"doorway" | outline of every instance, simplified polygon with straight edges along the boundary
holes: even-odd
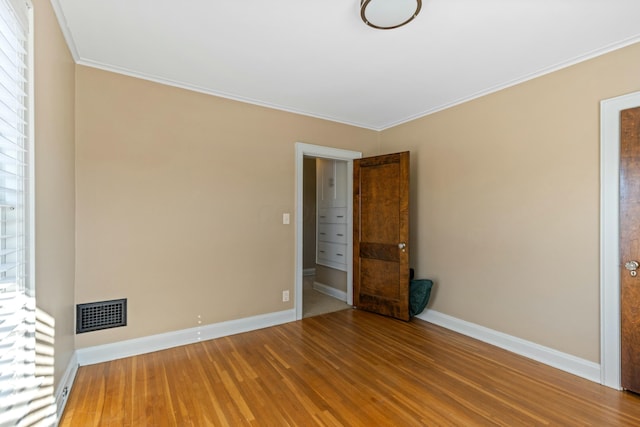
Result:
[[[295,292],[294,306],[297,320],[302,319],[303,315],[304,269],[303,262],[304,240],[304,215],[303,211],[304,201],[304,161],[305,157],[329,159],[345,161],[347,165],[347,219],[347,251],[346,255],[347,291],[347,305],[353,305],[353,298],[352,243],[353,226],[352,222],[353,202],[353,184],[352,180],[353,174],[353,160],[362,157],[362,153],[358,152],[297,142],[295,146],[296,160],[296,231]]]
[[[620,142],[620,111],[640,106],[640,91],[626,95],[601,101],[601,202],[600,210],[601,226],[600,270],[601,310],[601,341],[600,345],[601,353],[601,384],[621,390],[621,350],[620,297],[619,202]]]
[[[346,264],[347,242],[347,218],[346,213],[347,161],[304,156],[303,199],[303,318],[350,308],[347,302],[347,268]]]

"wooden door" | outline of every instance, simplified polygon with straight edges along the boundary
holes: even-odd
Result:
[[[640,394],[640,269],[636,263],[640,263],[640,107],[621,111],[620,122],[621,139],[620,144],[620,224],[621,326],[621,380],[623,388]]]
[[[353,274],[354,284],[354,307],[409,321],[409,152],[398,153],[354,160],[354,186],[353,190],[354,204]]]

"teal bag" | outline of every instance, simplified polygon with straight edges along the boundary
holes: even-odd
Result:
[[[426,306],[429,300],[433,284],[433,281],[426,279],[412,279],[410,282],[409,296],[410,314],[412,317],[422,312]]]

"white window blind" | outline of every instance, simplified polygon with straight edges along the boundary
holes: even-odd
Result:
[[[36,375],[36,318],[34,286],[30,273],[30,238],[32,227],[32,218],[29,207],[31,143],[30,136],[30,86],[29,23],[30,5],[23,0],[0,0],[0,426],[51,425],[55,423],[55,413],[39,414],[42,379]]]

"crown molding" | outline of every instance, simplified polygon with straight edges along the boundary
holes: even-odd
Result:
[[[200,86],[178,81],[163,77],[136,71],[91,60],[81,59],[75,63],[85,66],[128,76],[161,84],[200,93],[245,103],[295,114],[352,126],[376,131],[381,130],[362,123],[352,122],[339,119],[335,117],[318,114],[273,103],[263,101],[230,93],[214,90]]]
[[[69,28],[59,0],[50,0],[70,52],[77,64],[170,86],[227,99],[300,115],[380,132],[468,102],[499,91],[560,70],[634,44],[640,42],[640,35],[634,36],[588,52],[582,55],[566,60],[502,83],[487,88],[470,95],[457,99],[400,119],[377,125],[344,120],[328,115],[319,114],[278,104],[203,87],[147,73],[137,71],[96,61],[81,57]]]
[[[50,0],[53,9],[59,24],[61,31],[66,42],[68,48],[75,62],[78,63],[80,59],[80,55],[79,54],[70,30],[67,23],[63,10],[58,0]]]
[[[572,66],[640,42],[640,36],[635,36],[630,38],[614,43],[573,58],[541,69],[532,73],[527,74],[515,79],[502,83],[493,86],[475,93],[469,96],[463,97],[451,102],[442,104],[441,105],[397,121],[390,122],[382,126],[377,130],[383,131],[409,122],[465,103],[499,91],[534,79]]]

